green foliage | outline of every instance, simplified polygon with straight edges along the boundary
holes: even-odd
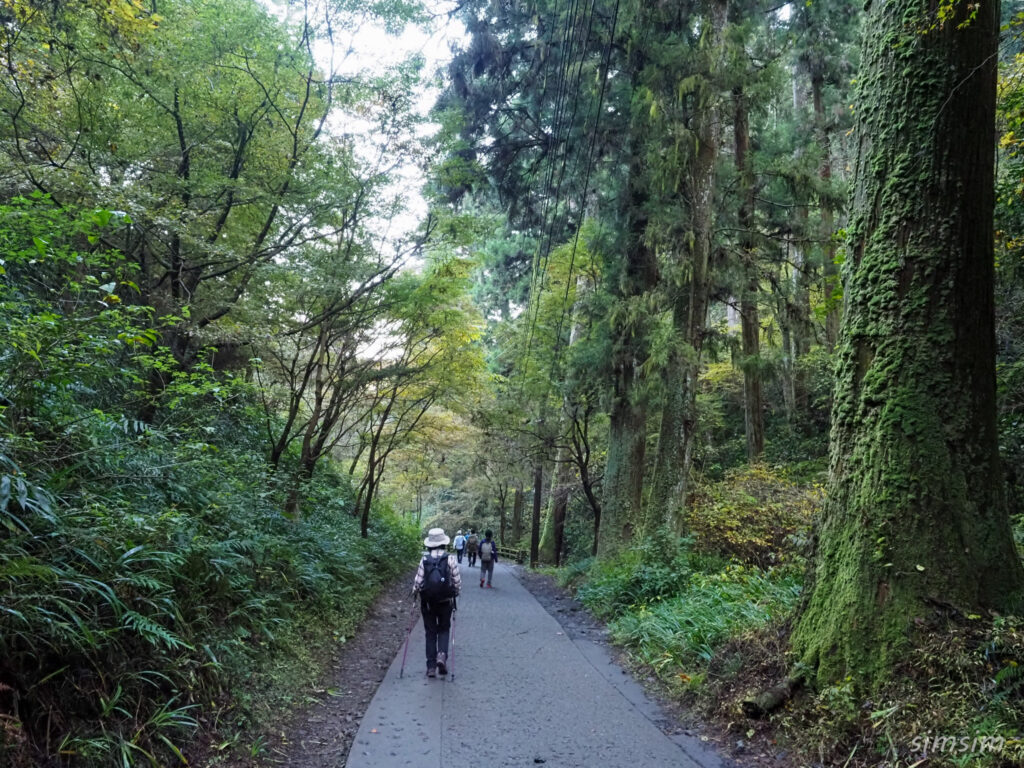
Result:
[[[628,550],[613,560],[594,560],[587,579],[577,592],[580,600],[599,617],[611,620],[625,611],[676,595],[686,589],[694,573],[701,571],[711,572],[722,564],[720,559],[693,551],[688,540],[674,541],[663,533],[658,533],[639,546]]]
[[[99,248],[102,237],[124,220],[100,211],[77,216],[39,197],[0,207],[0,240],[5,258],[0,283],[0,316],[10,332],[0,339],[0,700],[0,756],[15,763],[56,748],[82,765],[170,764],[180,759],[197,724],[230,714],[232,725],[256,715],[242,693],[272,659],[287,658],[300,635],[326,640],[334,630],[348,631],[379,584],[413,561],[418,544],[407,526],[382,508],[371,518],[371,539],[360,538],[349,479],[329,472],[318,473],[305,487],[310,512],[298,521],[280,514],[287,490],[266,464],[253,385],[201,362],[183,370],[152,329],[163,321],[135,303],[130,268],[118,253]],[[155,393],[147,385],[156,372],[167,382]]]
[[[866,699],[858,678],[846,677],[820,689],[777,715],[781,732],[809,758],[859,768],[878,765],[911,766],[927,759],[927,765],[993,768],[1019,764],[1024,754],[1018,731],[1024,712],[1020,670],[1024,661],[1024,636],[1020,617],[967,616],[951,611],[948,615],[932,614],[914,635],[911,649],[888,680]],[[982,740],[999,748],[981,749]]]
[[[679,675],[685,682],[686,674],[680,675],[680,670],[691,670],[711,660],[717,648],[733,636],[745,630],[763,625],[787,616],[796,604],[801,590],[801,580],[794,570],[762,570],[736,564],[716,573],[694,573],[684,589],[671,596],[633,609],[613,621],[610,626],[613,639],[629,648],[636,657],[653,668],[665,679]]]
[[[802,486],[788,479],[780,469],[757,464],[728,472],[722,481],[702,486],[695,490],[692,503],[685,513],[686,524],[699,548],[764,568],[790,560],[804,547],[809,537],[810,525],[822,502],[823,490],[820,485]]]
[[[372,539],[363,539],[337,487],[319,486],[314,511],[299,521],[287,521],[278,512],[271,494],[261,493],[268,480],[255,456],[224,451],[192,457],[164,483],[165,501],[125,488],[91,486],[49,519],[22,512],[28,531],[10,533],[0,545],[0,654],[5,658],[4,684],[16,690],[19,704],[11,713],[37,742],[63,743],[65,752],[102,764],[127,743],[141,755],[158,753],[171,744],[182,750],[200,715],[214,702],[245,686],[253,671],[269,657],[286,655],[296,628],[315,620],[327,628],[349,625],[361,612],[374,588],[414,558],[415,540],[394,517],[375,516]],[[157,467],[171,456],[137,447],[122,452],[124,465]],[[175,491],[183,503],[169,502]]]
[[[801,577],[797,567],[762,569],[734,562],[726,564],[719,556],[704,554],[694,548],[692,540],[674,540],[661,531],[640,546],[628,550],[612,561],[584,560],[562,570],[559,579],[564,585],[582,582],[576,591],[579,598],[596,615],[610,621],[611,636],[666,681],[688,683],[703,676],[701,670],[711,661],[720,646],[738,634],[784,618],[793,610],[801,590]]]

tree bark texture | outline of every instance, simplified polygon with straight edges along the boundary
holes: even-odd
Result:
[[[600,556],[612,556],[628,544],[632,536],[633,524],[641,512],[644,459],[646,448],[646,428],[647,412],[646,403],[634,391],[637,387],[635,380],[640,376],[638,361],[624,361],[615,372],[613,402],[610,416],[607,458],[602,497],[603,518],[598,548]]]
[[[559,566],[564,542],[564,531],[567,507],[574,479],[572,466],[566,445],[562,442],[557,449],[552,483],[549,495],[549,504],[543,527],[540,544],[540,560]]]
[[[678,264],[677,275],[688,275],[688,279],[673,287],[673,323],[677,339],[662,373],[665,390],[656,460],[647,518],[651,525],[667,524],[675,530],[681,517],[679,513],[684,503],[692,455],[692,444],[697,426],[696,395],[709,301],[711,262],[716,184],[715,165],[721,142],[722,127],[720,93],[716,87],[715,70],[727,19],[728,3],[723,0],[710,0],[706,14],[712,37],[710,58],[703,76],[705,80],[695,104],[694,125],[694,151],[689,172],[690,209],[693,246],[688,253],[682,252],[681,257],[688,257],[688,264]]]
[[[513,546],[518,546],[521,540],[523,534],[522,525],[522,518],[524,499],[524,495],[522,485],[515,487],[513,498],[513,505],[511,531],[512,543]]]
[[[499,510],[499,536],[498,540],[501,546],[507,546],[506,538],[507,522],[506,505],[507,507],[508,485],[505,483],[498,483],[497,495]]]
[[[539,563],[539,550],[541,507],[543,492],[543,459],[538,457],[535,464],[531,524],[530,549],[530,560],[531,568],[536,568]]]
[[[744,388],[744,414],[748,461],[752,464],[760,459],[764,450],[764,429],[762,383],[760,359],[760,325],[758,301],[759,284],[754,233],[755,180],[749,159],[749,126],[747,102],[741,86],[734,90],[735,106],[734,125],[735,164],[739,179],[740,201],[738,220],[741,232],[740,243],[744,268],[745,285],[740,303]]]
[[[960,28],[972,5],[957,3],[954,19],[936,28],[934,7],[923,0],[873,0],[865,18],[856,123],[857,156],[845,280],[845,308],[839,340],[828,497],[817,535],[815,564],[807,598],[793,635],[794,650],[824,684],[851,673],[866,683],[880,680],[899,658],[915,621],[935,601],[976,609],[1005,607],[1024,588],[1024,572],[1012,542],[996,443],[993,230],[993,164],[998,2],[980,0],[976,17]]]
[[[834,350],[838,337],[840,314],[840,305],[833,298],[839,285],[838,271],[835,262],[835,246],[833,241],[834,227],[834,218],[831,201],[826,199],[820,201],[821,233],[824,240],[822,292],[826,307],[825,324],[825,338],[828,350]],[[824,82],[823,63],[816,59],[816,66],[810,69],[812,101],[815,121],[815,134],[822,155],[819,176],[824,185],[830,185],[832,177],[831,145],[823,97]]]
[[[644,301],[656,284],[658,275],[655,254],[646,240],[648,195],[639,146],[634,146],[631,157],[627,216],[629,221],[628,236],[623,263],[611,265],[616,297],[622,306],[613,324],[612,385],[608,445],[602,500],[603,515],[598,550],[601,557],[612,556],[628,544],[642,511],[642,495],[647,426],[647,397],[644,364],[649,352],[650,313]],[[638,136],[632,138],[635,145],[642,145],[642,138]]]

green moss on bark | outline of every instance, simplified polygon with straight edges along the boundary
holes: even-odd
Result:
[[[792,638],[795,652],[823,683],[852,674],[877,682],[905,650],[909,627],[936,602],[968,608],[1002,608],[1022,590],[1024,574],[1012,545],[996,445],[992,233],[995,63],[998,5],[984,2],[972,24],[931,29],[927,2],[891,0],[871,4],[865,26],[857,128],[858,144],[843,327],[837,355],[837,385],[832,428],[832,467],[828,498],[817,535],[815,565],[808,597]]]

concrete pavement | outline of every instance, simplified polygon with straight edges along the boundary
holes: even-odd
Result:
[[[477,569],[462,564],[463,589],[455,616],[450,678],[427,679],[422,619],[413,628],[404,677],[399,679],[400,651],[365,714],[348,759],[347,768],[412,768],[528,766],[543,764],[552,768],[630,768],[637,765],[688,768],[721,768],[721,760],[692,737],[665,734],[656,724],[663,716],[638,685],[614,663],[603,645],[586,639],[571,640],[558,623],[515,578],[514,569],[498,563],[494,577],[494,589],[480,589]]]

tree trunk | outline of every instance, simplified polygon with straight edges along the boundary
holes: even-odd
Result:
[[[795,412],[798,414],[807,410],[808,400],[806,381],[800,362],[810,352],[811,342],[810,303],[809,288],[811,267],[807,262],[806,243],[794,242],[793,247],[792,297],[789,304],[790,320],[790,347],[789,354]],[[805,237],[808,228],[806,207],[800,207],[797,217],[801,222],[799,226],[800,237]]]
[[[740,243],[744,267],[744,292],[741,299],[741,336],[744,382],[744,414],[748,461],[755,464],[764,452],[764,431],[762,385],[760,355],[760,324],[758,306],[759,279],[757,268],[754,235],[755,182],[749,159],[749,128],[747,102],[741,86],[734,90],[735,102],[734,129],[735,163],[739,179],[741,201],[738,213],[738,221],[741,232]]]
[[[856,128],[858,146],[849,235],[844,313],[837,352],[837,379],[832,431],[831,473],[807,601],[793,633],[793,649],[822,684],[848,675],[877,683],[900,658],[915,623],[935,601],[965,609],[1003,608],[1024,589],[1024,571],[1012,542],[997,448],[993,282],[993,164],[995,92],[999,10],[996,2],[954,5],[954,19],[933,30],[934,7],[922,0],[873,0],[865,18]],[[978,16],[962,25],[973,8]]]
[[[543,562],[559,565],[564,541],[564,532],[566,512],[573,481],[572,465],[567,446],[563,443],[557,448],[555,461],[554,476],[549,495],[549,505],[540,541],[540,557]]]
[[[534,483],[531,522],[530,553],[530,560],[531,568],[537,568],[539,563],[539,550],[541,505],[543,490],[543,457],[538,457],[535,464],[534,473]]]
[[[649,353],[650,319],[645,311],[625,310],[612,313],[615,320],[611,325],[611,400],[607,456],[602,490],[604,515],[598,546],[601,557],[613,556],[631,541],[635,525],[642,512],[642,495],[647,426],[647,404],[645,363]],[[657,286],[658,268],[656,256],[648,242],[648,208],[650,204],[650,181],[647,173],[645,155],[649,129],[644,115],[633,116],[629,126],[628,169],[625,193],[626,240],[623,255],[609,260],[605,267],[607,279],[617,302],[626,307],[636,303]],[[634,93],[638,88],[646,63],[645,48],[636,44],[629,52],[628,67]]]
[[[648,330],[645,318],[627,317],[624,311],[618,327],[613,328],[614,342],[612,356],[612,402],[610,412],[607,457],[603,488],[604,521],[599,542],[601,556],[612,556],[630,542],[636,522],[641,515],[644,462],[646,448],[647,412],[643,367],[648,351]],[[622,278],[621,300],[627,302],[645,294],[654,287],[657,279],[657,267],[653,252],[645,241],[647,221],[644,205],[646,201],[645,192],[634,189],[632,196],[630,241]],[[634,172],[639,175],[640,159],[636,156]],[[637,185],[644,183],[638,178],[630,183]]]
[[[709,300],[715,195],[715,164],[721,141],[722,126],[719,91],[715,82],[718,55],[727,18],[728,5],[725,0],[711,0],[708,10],[708,20],[711,32],[711,57],[702,76],[707,81],[703,84],[693,120],[696,150],[689,173],[693,242],[688,261],[675,264],[679,280],[673,300],[673,323],[677,338],[662,372],[665,392],[654,473],[647,517],[650,525],[668,524],[673,530],[681,519],[680,511],[685,502],[686,488],[692,457],[692,446],[697,426],[696,397]],[[680,276],[689,273],[689,281],[684,281]]]
[[[565,547],[565,525],[570,492],[569,479],[557,486],[553,494],[553,507],[552,512],[554,531],[554,564],[557,568],[562,565],[562,559]]]
[[[501,546],[506,546],[506,537],[507,517],[506,513],[508,486],[503,483],[499,483],[498,488],[499,516],[499,536],[498,540]]]
[[[522,485],[516,487],[513,498],[512,533],[512,546],[518,546],[521,541],[523,533],[522,528],[522,518],[524,499],[524,495]]]
[[[775,311],[781,334],[782,361],[781,366],[781,384],[783,400],[783,405],[787,422],[791,424],[796,420],[796,402],[795,369],[792,353],[793,344],[791,327],[792,323],[792,315],[789,305],[789,299],[783,286],[784,272],[780,266],[773,271],[774,284],[776,288]]]
[[[819,202],[821,221],[821,233],[824,240],[822,291],[826,309],[825,320],[825,338],[828,349],[832,351],[837,343],[840,317],[840,305],[835,296],[839,283],[838,271],[835,262],[835,246],[832,240],[834,227],[834,220],[831,201],[827,198]],[[825,111],[823,94],[824,76],[819,66],[811,72],[811,90],[815,121],[815,133],[822,156],[819,175],[824,185],[830,186],[832,175],[830,138]]]
[[[600,532],[599,551],[602,556],[612,556],[624,547],[632,538],[633,522],[640,513],[641,507],[644,460],[646,445],[646,403],[632,401],[633,379],[636,374],[630,365],[617,372],[614,399],[610,416],[607,459],[603,488],[604,521]]]
[[[598,553],[598,547],[600,539],[601,524],[602,518],[602,509],[599,501],[594,491],[593,484],[588,477],[582,478],[582,486],[585,494],[591,506],[594,518],[593,527],[593,539],[591,555],[596,557]]]
[[[585,403],[579,403],[572,410],[570,437],[573,461],[579,474],[580,484],[593,513],[593,538],[591,556],[597,556],[600,538],[601,520],[601,507],[595,491],[595,480],[590,473],[590,459],[592,453],[589,438],[589,427],[593,406]]]

